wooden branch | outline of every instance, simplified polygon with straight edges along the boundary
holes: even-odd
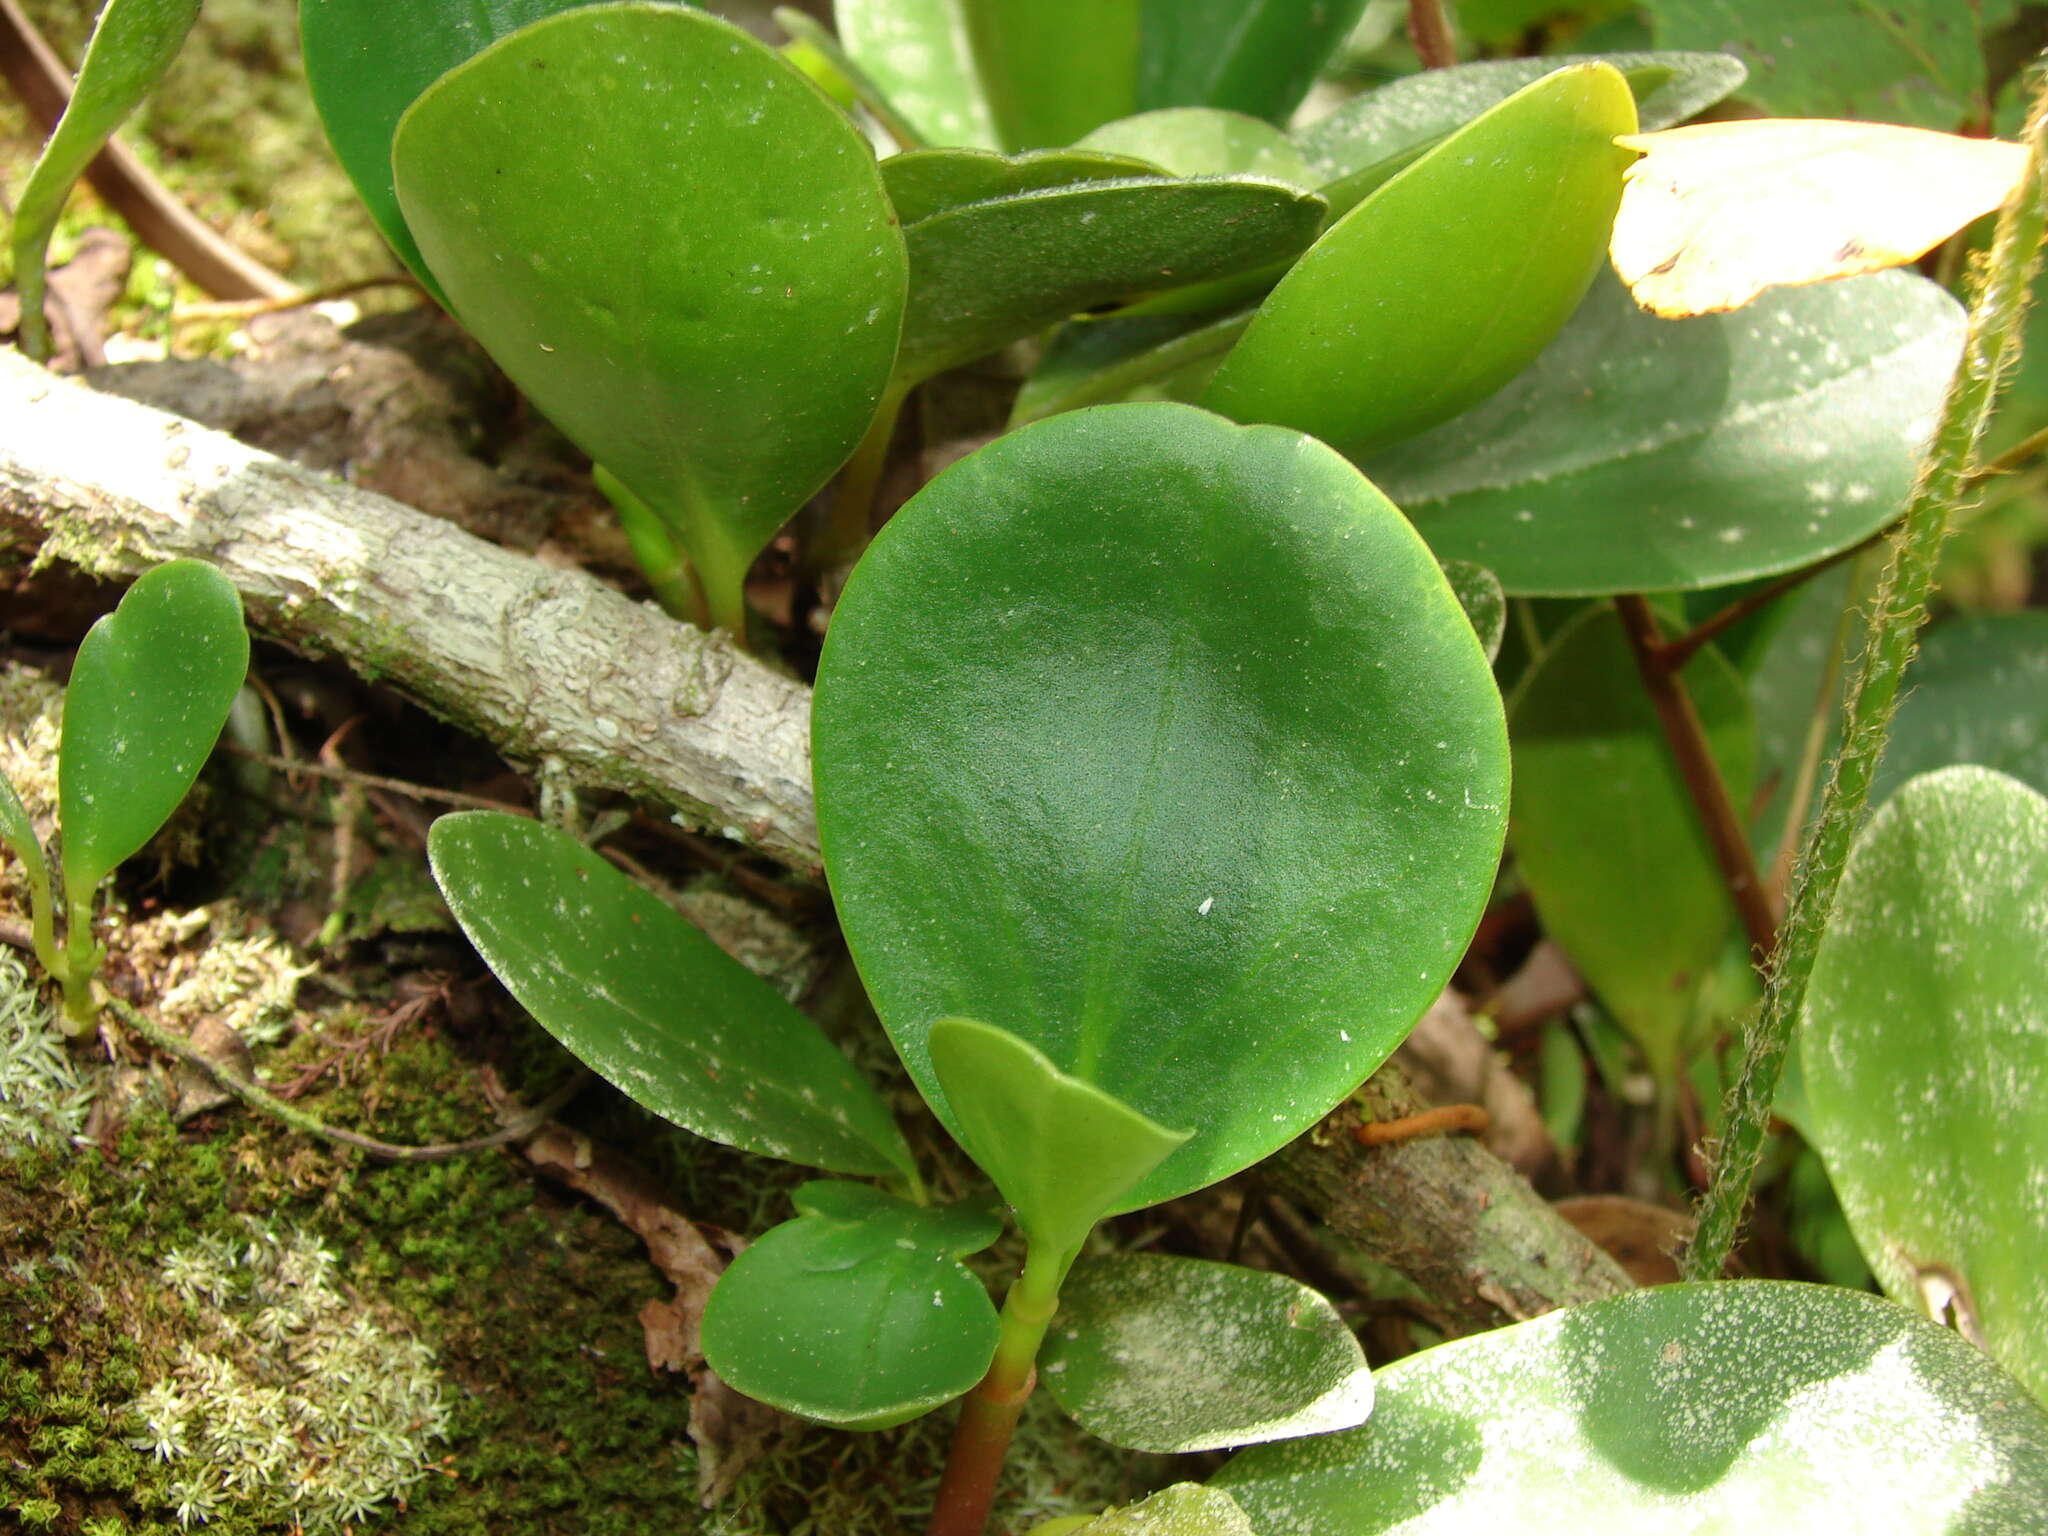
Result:
[[[335,655],[565,786],[625,793],[667,808],[689,826],[720,832],[808,873],[818,862],[809,780],[807,688],[581,572],[551,569],[395,502],[304,469],[182,419],[54,377],[14,352],[0,352],[0,524],[16,544],[103,578],[128,579],[161,560],[190,555],[212,562],[235,582],[256,628],[308,653]]]

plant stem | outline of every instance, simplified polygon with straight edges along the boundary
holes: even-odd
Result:
[[[1440,0],[1409,0],[1409,36],[1425,69],[1445,68],[1457,64],[1455,44]]]
[[[815,571],[856,558],[872,537],[873,508],[903,405],[913,383],[895,378],[884,391],[868,429],[841,472],[826,529],[810,551],[809,562]]]
[[[1613,599],[1645,688],[1710,843],[1711,849],[1759,964],[1768,957],[1774,947],[1776,922],[1766,891],[1760,881],[1743,822],[1712,753],[1701,720],[1679,673],[1684,662],[1667,662],[1657,620],[1645,597],[1625,594]]]
[[[1057,1308],[1059,1289],[1077,1253],[1058,1253],[1038,1243],[1028,1245],[1024,1268],[1009,1292],[1002,1310],[998,1345],[986,1376],[964,1399],[927,1536],[980,1536],[989,1515],[999,1475],[1018,1419],[1036,1384],[1035,1360]]]
[[[2048,173],[2044,173],[2044,147],[2048,147],[2048,91],[2036,77],[2026,137],[2030,153],[2024,178],[2000,215],[1993,246],[1973,305],[1963,356],[1873,602],[1866,643],[1844,704],[1843,743],[1795,872],[1782,939],[1767,975],[1763,1004],[1749,1026],[1744,1061],[1724,1103],[1724,1137],[1714,1161],[1712,1182],[1697,1207],[1696,1235],[1683,1256],[1683,1273],[1693,1280],[1719,1275],[1732,1247],[1758,1162],[1786,1052],[1790,1046],[1819,944],[1888,733],[1902,677],[1914,653],[1940,549],[1957,503],[1968,493],[1970,470],[2002,376],[2016,361],[2030,284],[2048,218]]]
[[[1660,643],[1657,653],[1666,667],[1674,671],[1683,667],[1699,649],[1747,618],[1840,563],[1854,557],[1879,542],[1896,525],[1889,525],[1869,538],[1783,576],[1729,604],[1684,633]]]
[[[62,968],[57,973],[64,989],[63,1026],[66,1033],[75,1037],[84,1034],[92,1027],[97,1011],[92,982],[102,955],[93,939],[93,894],[88,891],[82,899],[66,894],[66,951]]]

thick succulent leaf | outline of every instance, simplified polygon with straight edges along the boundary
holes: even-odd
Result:
[[[956,1016],[941,1018],[932,1026],[927,1043],[932,1069],[952,1109],[960,1142],[988,1174],[1017,1213],[1019,1225],[1034,1246],[1058,1254],[1073,1254],[1096,1222],[1191,1134],[1158,1124],[1087,1081],[1062,1073],[1043,1053],[1011,1033],[980,1021]]]
[[[1364,466],[1443,557],[1474,560],[1493,569],[1510,595],[1597,595],[1716,586],[1796,568],[1858,542],[1897,515],[1961,349],[1962,311],[1941,288],[1912,274],[1886,273],[1835,284],[1779,291],[1736,313],[1670,323],[1640,311],[1617,280],[1603,273],[1570,323],[1533,366],[1477,408],[1427,434],[1371,457]]]
[[[1314,196],[1273,182],[1221,179],[1190,181],[1148,179],[1076,184],[961,206],[911,225],[904,231],[910,259],[910,296],[896,376],[911,383],[995,350],[1080,311],[1110,301],[1253,270],[1302,250],[1316,235],[1325,205]]]
[[[871,151],[849,120],[794,67],[729,23],[687,8],[630,2],[575,10],[521,29],[442,77],[403,116],[395,145],[396,184],[407,221],[460,318],[542,411],[677,531],[722,623],[737,624],[745,569],[778,527],[841,464],[867,427],[893,362],[907,272],[899,236]],[[547,134],[534,133],[535,82],[545,79]]]
[[[1854,845],[1814,966],[1801,1026],[1809,1131],[1827,1165],[1864,1255],[1889,1294],[1909,1306],[1941,1309],[1952,1293],[1968,1332],[2048,1403],[2048,1293],[2039,1270],[2048,1242],[2048,978],[2048,798],[2003,774],[1966,765],[1909,780],[1875,815]]]
[[[1442,561],[1444,574],[1479,639],[1489,663],[1497,658],[1505,632],[1507,608],[1505,596],[1497,579],[1486,569],[1469,561]]]
[[[976,68],[973,49],[960,0],[834,0],[834,20],[843,47],[931,145],[995,149],[1002,147]]]
[[[1132,1505],[1109,1509],[1097,1516],[1062,1517],[1033,1528],[1026,1536],[1130,1536],[1256,1536],[1252,1526],[1234,1499],[1220,1490],[1193,1484],[1174,1484]]]
[[[58,767],[62,865],[68,899],[80,901],[116,866],[142,848],[177,808],[212,751],[247,672],[250,648],[239,596],[225,576],[197,560],[175,560],[149,570],[131,586],[114,612],[96,621],[79,647],[66,695]]]
[[[430,859],[443,895],[480,955],[528,1012],[563,1045],[638,1103],[700,1136],[750,1151],[841,1172],[915,1176],[910,1151],[881,1099],[812,1022],[681,915],[565,833],[538,823],[495,813],[467,812],[441,817],[429,832]]]
[[[1788,1282],[1726,1282],[1648,1289],[1436,1347],[1380,1371],[1372,1421],[1347,1433],[1250,1449],[1213,1479],[1242,1504],[1261,1536],[1568,1531],[1594,1536],[1710,1536],[1750,1530],[1886,1532],[1888,1536],[2031,1532],[2048,1500],[2048,1417],[1994,1364],[1959,1338],[1875,1296]]]
[[[1340,219],[1279,282],[1205,391],[1202,404],[1240,421],[1275,423],[1307,431],[1354,458],[1443,422],[1486,398],[1534,360],[1568,320],[1602,264],[1628,158],[1612,141],[1636,128],[1632,98],[1617,71],[1596,63],[1559,71],[1516,94],[1449,138]]]
[[[721,1277],[704,1309],[701,1341],[707,1361],[724,1381],[742,1393],[809,1419],[851,1430],[882,1429],[907,1421],[973,1388],[988,1368],[998,1336],[998,1317],[982,1283],[957,1261],[996,1240],[1001,1220],[983,1207],[920,1207],[862,1185],[818,1180],[801,1186],[792,1198],[801,1215],[767,1232],[741,1253]]]
[[[1959,617],[1937,624],[1922,640],[1872,788],[1873,801],[1881,801],[1909,778],[1940,767],[1968,763],[1996,769],[2048,794],[2048,622],[2048,612],[2032,611]]]
[[[1741,63],[1725,55],[1708,52],[1643,52],[1495,60],[1421,72],[1356,96],[1293,135],[1313,171],[1323,183],[1344,177],[1441,139],[1549,73],[1568,66],[1603,62],[1622,72],[1636,101],[1641,132],[1677,125],[1736,90],[1745,78]]]
[[[1255,310],[1245,310],[1217,317],[1180,315],[1117,316],[1099,320],[1076,319],[1056,332],[1018,394],[1009,423],[1012,428],[1068,410],[1131,399],[1158,398],[1145,392],[1186,377],[1191,370],[1213,370],[1248,327]],[[1192,394],[1207,386],[1208,373],[1202,373]]]
[[[22,340],[32,355],[46,356],[50,346],[42,309],[47,248],[72,187],[117,128],[156,85],[175,58],[200,9],[200,0],[105,0],[73,86],[71,99],[14,205],[11,244],[17,288],[22,299]]]
[[[1157,1453],[1202,1451],[1348,1429],[1364,1422],[1373,1407],[1372,1379],[1359,1344],[1328,1299],[1285,1275],[1163,1254],[1130,1253],[1083,1261],[1062,1285],[1059,1314],[1041,1355],[1040,1380],[1067,1412],[1094,1435],[1122,1448]]]
[[[1642,685],[1619,620],[1602,604],[1585,612],[1547,647],[1516,695],[1511,713],[1514,777],[1511,841],[1519,869],[1544,925],[1666,1082],[1682,1056],[1696,992],[1719,954],[1734,914],[1712,851]],[[1682,674],[1736,805],[1745,804],[1754,771],[1755,727],[1741,677],[1712,647],[1704,647]]]
[[[984,150],[938,148],[898,154],[880,162],[884,182],[901,222],[908,225],[969,204],[1083,182],[1163,176],[1164,168],[1127,155],[1080,148],[1038,151],[1012,156]]]
[[[954,0],[965,20],[981,85],[1001,144],[1013,150],[1072,144],[1101,124],[1136,112],[1141,0]]]
[[[1366,8],[1365,0],[1144,0],[1137,86],[1138,107],[1148,109],[1194,106],[1224,108],[1282,125],[1307,94],[1319,70],[1349,34]]]
[[[433,81],[501,38],[531,22],[586,4],[591,0],[470,0],[461,4],[420,4],[397,0],[300,0],[300,33],[308,86],[332,147],[385,240],[437,299],[443,297],[401,213],[392,173],[392,142],[401,115]]]
[[[1741,60],[1751,73],[1743,95],[1780,117],[1877,119],[1948,131],[1989,118],[1985,49],[1992,32],[2013,18],[2018,0],[1886,0],[1881,12],[1832,0],[1644,0],[1658,42],[1675,48],[1719,48]]]
[[[1179,176],[1248,175],[1268,177],[1307,189],[1314,185],[1303,156],[1290,139],[1271,124],[1245,114],[1208,107],[1176,107],[1148,111],[1101,126],[1081,140],[1076,147],[1129,156],[1161,166]]]
[[[1495,870],[1508,788],[1499,701],[1475,636],[1438,568],[1396,510],[1327,447],[1282,429],[1241,429],[1189,407],[1148,403],[1069,413],[1002,438],[937,477],[887,525],[847,584],[822,656],[812,722],[821,842],[846,934],[879,1013],[922,1091],[950,1128],[960,1123],[930,1065],[928,1031],[948,1013],[990,1018],[1147,1117],[1197,1133],[1120,1203],[1130,1209],[1200,1187],[1271,1152],[1347,1094],[1411,1027],[1462,953]]]

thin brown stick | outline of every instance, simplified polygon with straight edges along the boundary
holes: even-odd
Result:
[[[111,140],[87,168],[85,177],[106,203],[129,224],[135,235],[182,270],[195,284],[218,299],[284,299],[297,294],[295,286],[240,251],[189,210],[119,143]],[[14,0],[0,0],[0,72],[46,134],[54,129],[70,100],[71,75]]]
[[[1729,604],[1683,634],[1658,642],[1656,653],[1660,664],[1674,675],[1689,663],[1698,650],[1731,628],[1821,574],[1875,546],[1888,535],[1895,524],[1889,524],[1867,538],[1814,563],[1784,575]]]
[[[520,805],[373,774],[328,761],[315,762],[277,754],[265,753],[223,741],[220,751],[287,773],[306,774],[359,787],[388,791],[416,801],[495,811],[531,819],[535,812]]]
[[[1409,36],[1425,69],[1445,68],[1457,64],[1457,54],[1451,31],[1440,0],[1409,0]]]
[[[1645,597],[1623,594],[1613,599],[1644,684],[1749,939],[1757,963],[1767,960],[1776,945],[1776,920],[1758,874],[1743,823],[1711,753],[1702,724],[1677,668],[1664,660],[1659,624]]]
[[[1491,1117],[1484,1107],[1471,1104],[1456,1104],[1437,1107],[1394,1119],[1362,1122],[1354,1128],[1354,1138],[1359,1145],[1368,1147],[1388,1145],[1428,1135],[1466,1133],[1483,1136],[1491,1126]]]
[[[198,303],[173,307],[169,316],[173,325],[190,322],[246,319],[351,297],[359,293],[386,287],[398,287],[424,293],[417,280],[405,273],[388,273],[359,278],[282,296]]]

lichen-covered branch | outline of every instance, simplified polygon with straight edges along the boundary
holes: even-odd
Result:
[[[233,580],[256,627],[304,652],[335,655],[491,743],[504,755],[579,787],[622,792],[670,808],[691,825],[724,833],[802,870],[818,865],[808,761],[808,690],[728,646],[577,571],[552,569],[379,496],[309,471],[182,419],[54,377],[13,352],[0,355],[0,524],[16,544],[105,578],[128,579],[158,561],[189,555],[212,562]]]

